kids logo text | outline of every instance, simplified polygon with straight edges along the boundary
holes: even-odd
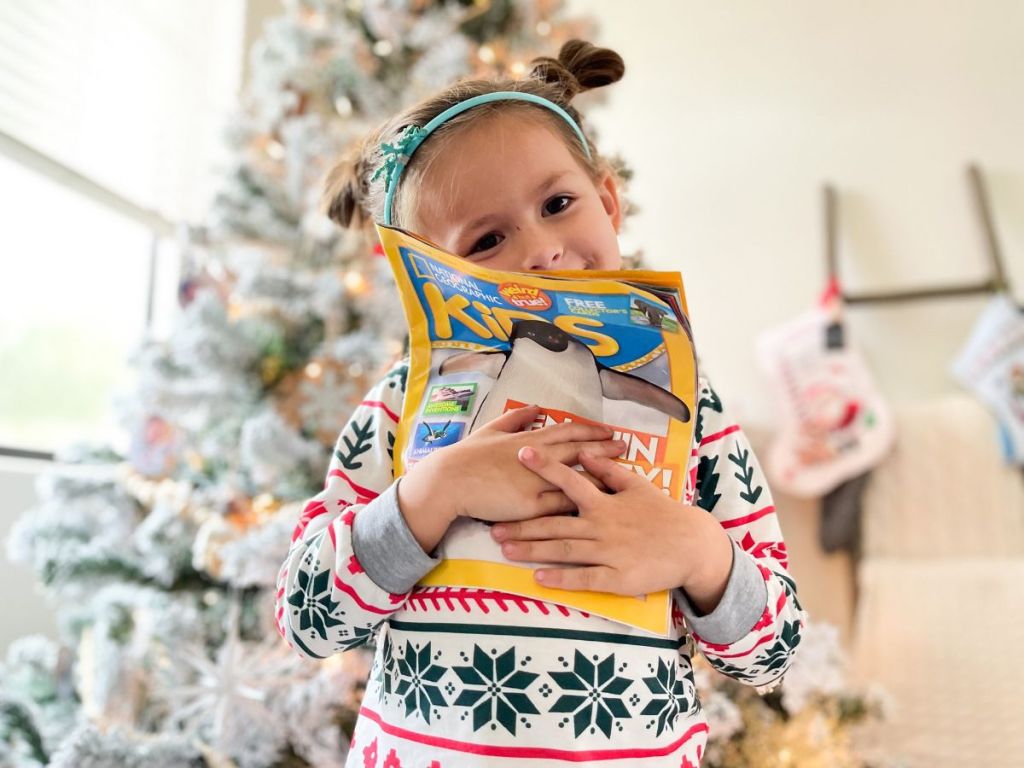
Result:
[[[428,343],[434,347],[451,347],[465,349],[505,349],[511,340],[517,323],[528,319],[550,323],[583,344],[604,366],[625,370],[648,363],[665,353],[662,330],[629,322],[628,300],[614,282],[572,283],[573,291],[533,283],[529,275],[515,280],[497,272],[493,281],[488,276],[459,272],[459,265],[443,263],[417,249],[401,246],[398,253],[415,299],[416,309],[422,312],[426,323]]]
[[[568,315],[558,315],[551,321],[532,312],[496,306],[490,306],[457,293],[446,298],[438,287],[430,282],[422,282],[421,288],[432,318],[436,338],[443,340],[452,338],[454,334],[453,322],[459,324],[482,341],[497,339],[504,342],[509,340],[514,320],[538,320],[551,322],[565,332],[587,341],[591,352],[599,358],[616,354],[620,348],[618,341],[609,335],[590,329],[603,328],[605,324],[595,319]],[[549,309],[551,299],[547,299]]]

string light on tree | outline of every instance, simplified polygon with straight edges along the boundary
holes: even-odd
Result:
[[[343,283],[347,291],[351,294],[359,296],[367,292],[369,286],[364,274],[356,270],[349,270],[344,274]]]
[[[285,149],[282,143],[275,139],[271,139],[266,142],[264,149],[267,155],[274,160],[279,161],[285,157]]]
[[[336,97],[333,103],[335,109],[339,116],[346,118],[351,116],[353,112],[353,102],[347,97],[349,96],[341,95]]]

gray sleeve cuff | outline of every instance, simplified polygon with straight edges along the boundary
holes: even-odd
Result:
[[[395,594],[405,594],[427,573],[440,563],[440,558],[433,558],[425,553],[410,531],[399,507],[397,493],[400,477],[375,499],[368,503],[353,519],[352,544],[355,556],[371,580],[381,588]]]
[[[761,617],[766,609],[768,596],[767,586],[752,557],[738,548],[733,540],[733,560],[726,589],[719,603],[712,613],[705,616],[698,615],[683,589],[677,589],[681,609],[691,629],[708,642],[718,644],[731,644],[744,637]]]

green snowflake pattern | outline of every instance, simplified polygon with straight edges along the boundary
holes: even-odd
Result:
[[[516,670],[515,648],[510,648],[494,658],[474,643],[472,666],[454,666],[453,670],[468,687],[460,693],[454,704],[473,708],[473,726],[474,732],[490,722],[492,730],[499,724],[512,734],[516,735],[517,715],[540,713],[524,691],[539,675],[525,670]]]
[[[643,678],[644,683],[655,696],[646,706],[641,713],[642,716],[658,715],[656,722],[657,728],[656,735],[660,736],[665,729],[674,730],[676,720],[680,714],[689,711],[690,703],[686,695],[683,680],[679,677],[676,665],[667,663],[659,657],[656,676]]]
[[[595,664],[599,656],[594,655],[591,662],[578,649],[575,653],[572,671],[556,671],[548,673],[563,690],[570,692],[562,694],[549,711],[557,713],[573,713],[574,736],[578,737],[590,728],[592,734],[595,727],[610,738],[614,719],[631,717],[620,696],[631,684],[633,680],[615,675],[614,653]]]
[[[352,636],[338,642],[337,650],[342,651],[347,650],[364,645],[372,638],[373,632],[373,626],[367,626],[363,627],[353,626],[340,632],[343,635],[350,635]]]
[[[709,663],[721,673],[740,681],[745,681],[752,684],[756,681],[760,685],[768,684],[778,678],[780,674],[776,674],[766,680],[763,675],[778,670],[784,670],[801,640],[799,622],[784,622],[780,637],[767,651],[765,655],[757,657],[751,666],[751,671],[746,670],[712,656],[708,658]]]
[[[404,656],[398,660],[399,681],[395,691],[396,695],[405,697],[406,713],[407,717],[418,711],[426,722],[430,722],[432,706],[447,707],[448,705],[436,683],[448,671],[443,667],[433,663],[431,656],[431,643],[427,643],[417,651],[407,639]]]
[[[384,694],[392,694],[396,667],[394,655],[394,646],[389,632],[385,633],[380,656],[380,665],[373,680],[378,683]]]
[[[295,609],[292,613],[300,615],[300,629],[305,630],[311,628],[323,639],[327,639],[327,629],[344,623],[333,616],[339,604],[331,599],[330,578],[332,573],[326,568],[311,579],[307,568],[300,568],[297,579],[299,588],[289,596],[287,602]]]

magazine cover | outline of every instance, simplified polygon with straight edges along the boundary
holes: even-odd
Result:
[[[378,234],[396,278],[410,333],[410,364],[405,401],[393,451],[396,478],[433,452],[458,442],[509,409],[536,402],[541,408],[531,430],[567,420],[607,424],[628,446],[615,460],[646,478],[673,499],[682,500],[696,412],[696,359],[680,274],[645,270],[514,272],[490,270],[446,252],[402,230],[378,225]],[[487,588],[541,599],[618,621],[663,636],[668,636],[671,604],[668,592],[631,596],[554,589],[537,584],[531,571],[542,564],[506,561],[486,522],[460,517],[450,528],[436,551],[443,561],[421,581],[421,585]]]

